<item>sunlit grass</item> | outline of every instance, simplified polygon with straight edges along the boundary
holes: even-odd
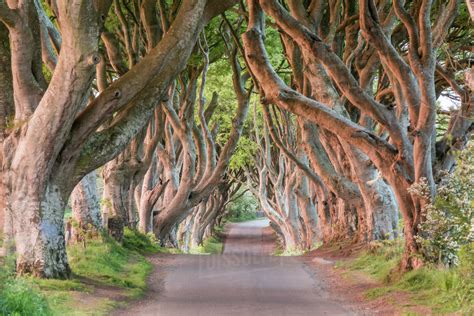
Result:
[[[365,296],[370,299],[378,298],[391,293],[404,292],[409,294],[411,299],[414,304],[430,307],[436,313],[457,313],[469,315],[474,314],[474,268],[472,259],[474,255],[474,246],[466,247],[461,254],[461,263],[459,267],[449,269],[427,265],[420,269],[402,274],[394,273],[401,257],[400,248],[394,243],[387,243],[373,252],[364,252],[353,261],[340,265],[351,270],[363,272],[382,282],[382,286],[366,291]]]
[[[191,249],[190,252],[192,254],[221,254],[223,250],[223,243],[221,239],[219,237],[215,236],[211,236],[203,241],[203,244],[197,247]]]
[[[14,273],[15,265],[15,257],[9,257],[1,259],[0,266],[0,315],[104,315],[111,311],[118,303],[106,297],[93,297],[96,286],[112,286],[125,296],[131,298],[141,297],[146,288],[146,280],[152,268],[143,255],[161,252],[176,252],[175,250],[161,247],[150,236],[126,229],[124,238],[123,245],[105,235],[86,241],[85,248],[81,243],[68,246],[68,256],[73,275],[71,280],[40,279],[29,277],[17,278]],[[92,297],[93,304],[86,305],[81,301],[84,296]]]

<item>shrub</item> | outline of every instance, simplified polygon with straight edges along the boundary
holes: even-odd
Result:
[[[424,256],[427,261],[435,263],[444,264],[450,266],[459,264],[458,252],[462,246],[474,241],[474,145],[470,144],[458,157],[458,165],[454,172],[445,174],[437,189],[437,193],[436,198],[423,209],[426,219],[420,226],[420,232],[417,238]],[[410,192],[421,196],[428,197],[426,181],[411,187]]]

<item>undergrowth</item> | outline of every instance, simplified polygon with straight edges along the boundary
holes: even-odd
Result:
[[[390,293],[404,292],[409,293],[413,303],[429,307],[436,313],[455,313],[463,315],[474,315],[474,265],[474,243],[464,246],[459,253],[460,263],[458,267],[449,269],[432,265],[427,265],[420,269],[401,274],[395,272],[402,253],[399,242],[385,242],[381,246],[363,253],[354,260],[341,266],[351,269],[361,271],[380,281],[383,285],[365,292],[367,298],[374,299]]]

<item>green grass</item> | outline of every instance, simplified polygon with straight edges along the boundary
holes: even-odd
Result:
[[[0,258],[0,315],[37,315],[41,316],[46,315],[53,315],[53,312],[47,300],[41,291],[33,284],[28,279],[15,277],[15,257],[9,256],[5,258]]]
[[[39,290],[31,285],[31,283],[24,279],[18,278],[20,279],[10,279],[3,284],[0,297],[0,313],[3,315],[36,315],[40,316],[47,315],[52,315],[52,311],[46,299]]]
[[[220,238],[214,236],[207,239],[203,242],[204,251],[207,253],[214,254],[221,254],[223,249],[223,244]]]
[[[363,272],[382,282],[382,286],[369,290],[365,294],[368,299],[375,299],[390,293],[399,292],[409,293],[412,303],[428,307],[432,309],[434,313],[458,313],[462,315],[474,315],[474,243],[466,247],[461,254],[461,263],[459,267],[448,269],[428,265],[417,270],[398,275],[393,273],[401,257],[401,249],[397,243],[386,243],[374,250],[363,253],[351,262],[342,264],[346,268]]]
[[[225,223],[222,224],[218,226],[214,226],[213,231],[215,235],[220,236],[224,235],[225,225]]]
[[[50,315],[73,315],[77,316],[94,315],[104,315],[111,311],[117,304],[109,299],[104,297],[97,297],[92,300],[88,299],[88,303],[84,305],[82,298],[86,296],[90,298],[94,296],[94,288],[95,287],[83,284],[77,279],[68,280],[40,279],[29,278],[28,280],[31,288],[39,292],[45,299],[50,309]]]
[[[85,249],[80,245],[73,245],[68,248],[69,261],[72,269],[75,275],[93,280],[105,285],[109,285],[121,287],[126,290],[127,294],[132,297],[137,297],[146,289],[146,278],[150,272],[152,267],[150,263],[137,251],[141,248],[134,250],[122,246],[108,236],[104,236],[99,239],[89,240]],[[140,249],[144,251],[149,249]]]
[[[279,242],[278,241],[274,252],[273,253],[274,256],[298,256],[302,255],[307,251],[291,248],[285,249],[283,245]]]
[[[203,241],[203,244],[196,248],[191,249],[189,253],[196,254],[221,254],[223,250],[223,243],[221,239],[216,236],[212,236]]]
[[[179,249],[173,248],[169,248],[161,247],[158,243],[155,236],[151,233],[144,235],[146,234],[141,233],[136,230],[125,228],[124,233],[124,238],[122,243],[125,248],[136,251],[144,255],[147,255],[157,253],[168,253],[175,254],[180,253]]]
[[[280,253],[279,256],[300,256],[304,254],[305,252],[304,250],[289,248],[291,249],[287,249]]]
[[[87,240],[85,248],[79,244],[68,246],[68,256],[70,265],[73,272],[73,278],[69,280],[39,279],[30,277],[20,278],[15,277],[14,273],[15,265],[13,257],[6,257],[0,264],[0,315],[102,315],[106,314],[119,304],[104,297],[94,297],[95,284],[116,287],[120,293],[131,298],[136,298],[142,295],[146,287],[146,280],[152,267],[143,255],[161,252],[173,253],[177,250],[160,247],[152,236],[142,234],[136,231],[125,229],[123,246],[107,236]],[[92,299],[93,304],[85,304],[80,301],[85,295]]]
[[[399,242],[393,242],[388,241],[384,242],[378,242],[375,247],[371,250],[363,253],[350,263],[350,269],[362,271],[370,275],[378,280],[386,282],[390,279],[391,273],[397,266],[401,259],[403,249]]]

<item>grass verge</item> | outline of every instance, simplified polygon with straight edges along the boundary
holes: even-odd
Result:
[[[211,236],[203,241],[203,244],[197,247],[190,250],[190,253],[195,254],[221,254],[223,250],[223,243],[220,236]]]
[[[69,246],[68,251],[69,261],[75,276],[85,280],[90,280],[103,285],[114,286],[124,289],[126,295],[133,298],[141,295],[146,287],[146,279],[152,268],[151,264],[138,252],[145,252],[149,249],[133,248],[128,248],[121,245],[111,238],[107,236],[103,236],[95,240],[89,240],[85,249],[79,244]]]
[[[2,259],[0,263],[0,315],[102,315],[109,312],[118,305],[123,303],[117,302],[140,297],[146,289],[146,279],[153,268],[143,255],[162,252],[171,253],[176,251],[158,246],[154,239],[149,236],[128,229],[125,231],[123,245],[105,235],[95,239],[87,240],[85,248],[78,244],[68,246],[68,258],[74,276],[68,280],[38,279],[30,277],[17,278],[14,274],[14,258],[10,257]]]
[[[365,295],[369,300],[399,293],[407,293],[410,299],[410,303],[430,308],[433,313],[440,314],[453,313],[461,315],[474,315],[474,243],[463,248],[460,253],[460,266],[449,269],[428,265],[420,269],[403,274],[394,273],[401,258],[402,248],[398,242],[384,242],[374,249],[362,253],[355,259],[339,265],[350,270],[362,272],[379,281],[381,285],[367,291]]]

